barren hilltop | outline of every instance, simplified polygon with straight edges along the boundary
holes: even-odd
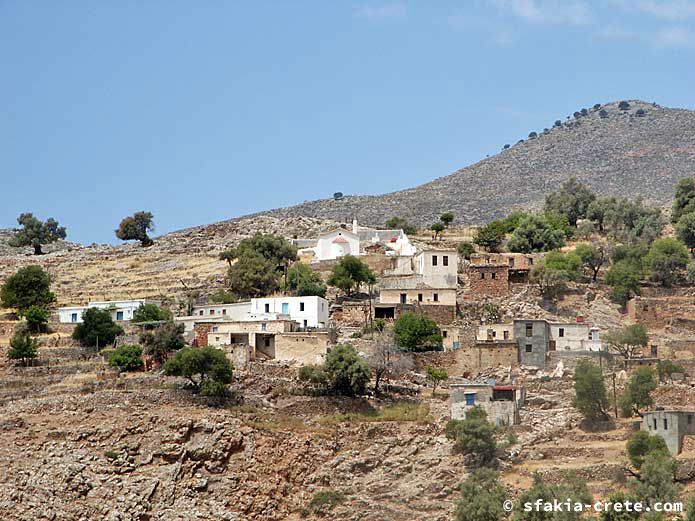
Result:
[[[418,225],[433,223],[443,211],[454,211],[459,222],[478,224],[506,215],[510,209],[519,207],[530,208],[539,206],[548,192],[557,188],[562,181],[574,175],[599,194],[626,197],[641,195],[651,203],[661,204],[671,199],[677,180],[692,173],[695,167],[695,111],[669,108],[637,100],[628,100],[628,109],[619,109],[619,101],[587,108],[584,116],[580,107],[569,120],[563,116],[554,124],[549,120],[547,129],[537,129],[526,139],[491,157],[417,187],[381,195],[346,195],[342,200],[322,199],[268,212],[279,217],[300,216],[339,220],[355,215],[365,224],[380,225],[390,216],[399,215]]]

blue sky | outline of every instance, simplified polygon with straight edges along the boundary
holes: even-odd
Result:
[[[489,0],[373,2],[323,1],[174,1],[55,2],[0,0],[0,170],[2,193],[0,227],[14,226],[19,212],[32,211],[41,218],[54,217],[68,228],[68,239],[84,243],[117,241],[112,232],[122,217],[140,209],[154,212],[157,234],[343,192],[347,194],[387,192],[420,184],[472,163],[584,107],[612,100],[638,98],[668,106],[695,108],[695,0]]]

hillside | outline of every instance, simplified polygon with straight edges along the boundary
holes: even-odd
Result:
[[[462,224],[479,224],[504,215],[517,206],[531,208],[541,205],[546,194],[571,176],[575,176],[593,188],[597,193],[614,196],[643,196],[651,203],[662,204],[670,200],[677,180],[695,172],[695,111],[666,108],[631,99],[629,110],[619,110],[617,101],[603,105],[608,117],[601,117],[597,109],[589,109],[587,115],[563,120],[562,126],[543,131],[539,128],[537,138],[525,140],[496,155],[415,188],[374,196],[347,196],[339,201],[325,199],[267,212],[280,217],[299,216],[344,220],[354,215],[364,224],[381,225],[388,216],[399,215],[421,225],[432,223],[444,211],[453,210]]]

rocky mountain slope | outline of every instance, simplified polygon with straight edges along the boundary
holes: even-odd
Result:
[[[550,121],[547,130],[538,130],[537,136],[518,143],[494,156],[415,188],[376,196],[346,196],[342,200],[324,199],[268,212],[279,217],[303,216],[341,220],[354,215],[364,224],[382,225],[389,216],[399,215],[417,224],[430,224],[444,211],[455,211],[459,222],[466,224],[479,224],[504,215],[517,206],[531,208],[541,205],[546,194],[572,175],[590,185],[597,193],[615,196],[632,196],[641,195],[654,204],[662,204],[671,199],[677,179],[695,172],[695,111],[666,108],[632,99],[627,110],[620,110],[616,101],[597,109],[591,108],[556,127]]]

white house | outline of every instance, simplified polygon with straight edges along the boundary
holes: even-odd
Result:
[[[307,296],[303,297],[279,297],[257,298],[251,299],[251,314],[262,314],[277,313],[281,315],[289,316],[291,320],[298,322],[303,327],[324,327],[328,324],[329,308],[328,301],[322,297],[314,296]]]
[[[320,235],[313,247],[308,247],[298,250],[299,255],[313,254],[313,260],[317,261],[330,260],[336,259],[343,256],[350,255],[356,256],[360,255],[360,240],[358,235],[346,229],[338,228],[329,232]]]
[[[112,301],[98,302],[89,302],[87,306],[77,306],[58,308],[59,320],[62,323],[81,323],[83,312],[90,308],[108,309],[111,313],[112,319],[118,321],[131,321],[135,312],[141,305],[150,304],[160,305],[159,301],[143,299],[137,299],[135,300]]]
[[[215,304],[199,305],[193,306],[192,313],[191,315],[197,317],[224,317],[233,320],[244,320],[246,316],[251,312],[251,301],[246,301],[244,302],[240,302],[224,304]]]

